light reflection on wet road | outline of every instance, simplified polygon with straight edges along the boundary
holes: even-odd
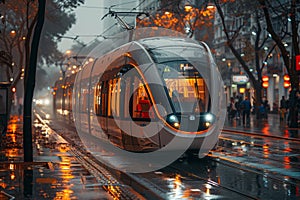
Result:
[[[209,158],[199,160],[195,159],[182,162],[177,161],[173,165],[158,171],[140,175],[140,179],[150,183],[149,187],[156,187],[166,199],[265,199],[300,199],[299,174],[299,145],[290,141],[280,141],[275,139],[240,135],[233,135],[224,133],[221,137],[226,137],[229,142],[223,146],[229,145],[232,150],[213,152],[212,156],[221,156],[214,161]],[[18,199],[29,199],[34,196],[43,199],[111,199],[111,197],[90,173],[68,153],[68,146],[62,139],[49,137],[47,133],[52,130],[41,130],[37,133],[44,134],[35,137],[37,150],[35,159],[38,163],[21,164],[13,163],[22,160],[22,147],[20,142],[19,126],[17,121],[15,125],[11,125],[6,136],[6,148],[1,150],[0,188]],[[270,126],[266,126],[261,135],[270,135]],[[290,137],[290,132],[283,132],[278,136]],[[255,130],[250,128],[240,130]]]
[[[300,152],[299,135],[298,131],[286,129],[285,123],[281,124],[277,122],[276,118],[272,118],[267,121],[262,121],[260,124],[252,120],[251,127],[242,127],[237,124],[227,129],[233,130],[236,133],[225,132],[221,134],[221,147],[216,151],[212,151],[211,158],[205,158],[201,160],[192,159],[190,160],[185,160],[181,163],[177,161],[171,166],[165,168],[158,172],[144,174],[140,176],[145,179],[167,194],[166,199],[270,199],[274,200],[291,199],[300,199]],[[244,131],[248,133],[254,133],[253,135],[242,134]],[[219,184],[227,189],[220,189]],[[241,193],[230,192],[230,189]]]
[[[22,135],[20,134],[22,125],[16,118],[10,121],[14,122],[8,126],[8,131],[5,138],[3,138],[1,145],[0,162],[0,190],[8,194],[0,193],[4,199],[6,195],[11,195],[17,199],[113,199],[103,188],[102,185],[97,184],[97,180],[71,155],[67,152],[68,148],[67,144],[61,143],[57,143],[47,136],[47,132],[45,131],[37,130],[35,137],[34,135],[36,148],[34,154],[35,155],[33,163],[29,163],[19,162],[23,160],[22,153]]]
[[[272,178],[272,175],[267,172],[259,172],[253,169],[241,168],[235,168],[238,166],[230,163],[214,161],[207,157],[201,160],[192,159],[192,160],[177,161],[170,166],[159,171],[138,175],[140,179],[145,179],[149,182],[151,182],[152,187],[156,187],[160,192],[166,194],[163,199],[183,199],[237,199],[270,199],[274,200],[291,199],[300,199],[300,192],[299,181],[295,184],[290,184],[286,178],[286,181]]]
[[[263,169],[268,170],[282,176],[286,175],[294,178],[300,179],[300,141],[287,141],[283,139],[273,138],[268,138],[252,135],[247,134],[247,135],[226,132],[221,134],[220,141],[221,146],[218,151],[213,152],[213,155],[216,156],[223,158],[221,159],[231,160],[231,162],[237,162],[242,163],[258,169]]]

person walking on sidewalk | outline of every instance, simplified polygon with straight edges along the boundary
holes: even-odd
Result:
[[[241,102],[240,107],[242,111],[242,116],[243,126],[245,126],[245,123],[248,127],[250,124],[250,116],[251,104],[248,98],[249,97],[245,97],[245,99]]]
[[[282,96],[282,99],[280,101],[280,121],[285,121],[286,119],[286,114],[288,106],[287,105],[287,101],[285,100],[285,96]]]
[[[268,113],[270,109],[270,106],[268,101],[266,97],[265,98],[263,102],[263,105],[265,109],[265,114],[264,115],[265,119],[268,119]]]
[[[231,97],[231,98],[228,110],[229,114],[229,120],[233,120],[236,116],[237,108],[236,110],[235,102],[233,97]]]

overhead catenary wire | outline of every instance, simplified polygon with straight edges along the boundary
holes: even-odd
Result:
[[[100,37],[104,38],[102,39],[106,39],[110,36],[105,35],[114,28],[118,23],[113,23],[112,25],[105,29],[102,33],[98,34],[78,34],[74,33],[70,35],[64,36],[60,36],[60,35],[57,37],[63,38],[67,38],[72,39],[78,43],[79,44],[85,47],[89,46],[89,44],[91,44]],[[119,8],[116,6],[120,6],[136,2],[137,1],[129,1],[127,2],[123,2],[119,4],[115,4],[111,6],[110,7],[110,8],[113,7],[118,10],[122,9],[124,10],[130,8]],[[84,7],[90,9],[109,9],[109,7],[90,6],[81,6],[79,7]],[[84,43],[78,39],[84,37],[93,37],[94,39],[87,43]],[[128,13],[133,11],[137,11],[137,8],[141,6],[146,0],[143,0],[136,6],[126,13]],[[126,23],[125,25],[121,25],[123,26],[128,30],[132,29],[132,27],[126,27]],[[124,15],[123,17],[118,17],[120,18],[119,20],[118,18],[119,22],[121,18],[121,21],[126,17]]]
[[[105,34],[106,33],[112,29],[116,24],[114,24],[112,25],[102,32],[103,33],[99,34],[104,36]],[[139,3],[136,7],[133,8],[129,11],[134,11],[135,10],[143,4],[146,0],[143,0],[143,1]],[[120,4],[117,6],[121,5],[123,4]],[[135,0],[134,2],[136,2]],[[114,9],[116,9],[115,7]]]

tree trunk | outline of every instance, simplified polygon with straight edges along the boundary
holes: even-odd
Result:
[[[289,96],[289,111],[288,122],[288,126],[291,128],[298,128],[298,116],[297,99],[297,89],[292,89]]]
[[[23,119],[24,117],[23,128],[23,138],[24,158],[24,162],[33,162],[32,135],[32,121],[31,117],[32,113],[32,102],[35,84],[36,69],[37,61],[38,50],[40,38],[44,22],[46,0],[38,0],[38,10],[37,17],[38,15],[36,26],[35,26],[33,39],[31,44],[30,59],[29,65],[26,65],[25,76],[25,83],[24,108]]]
[[[257,84],[254,86],[255,92],[255,111],[256,119],[260,119],[261,117],[260,113],[259,112],[259,107],[261,106],[262,100],[262,88],[258,85]]]

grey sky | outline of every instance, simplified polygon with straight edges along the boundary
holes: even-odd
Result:
[[[85,4],[79,7],[75,10],[77,23],[76,23],[65,36],[74,37],[78,35],[78,40],[79,40],[85,43],[89,43],[96,38],[96,35],[100,35],[109,27],[113,25],[117,21],[113,21],[108,17],[103,20],[100,19],[108,12],[108,6],[115,5],[111,10],[118,11],[129,11],[137,6],[139,1],[137,0],[86,0]],[[59,45],[59,50],[63,52],[71,48],[72,44],[73,45],[77,43],[71,39],[67,39],[63,38],[61,43]],[[105,35],[110,35],[106,31]]]

